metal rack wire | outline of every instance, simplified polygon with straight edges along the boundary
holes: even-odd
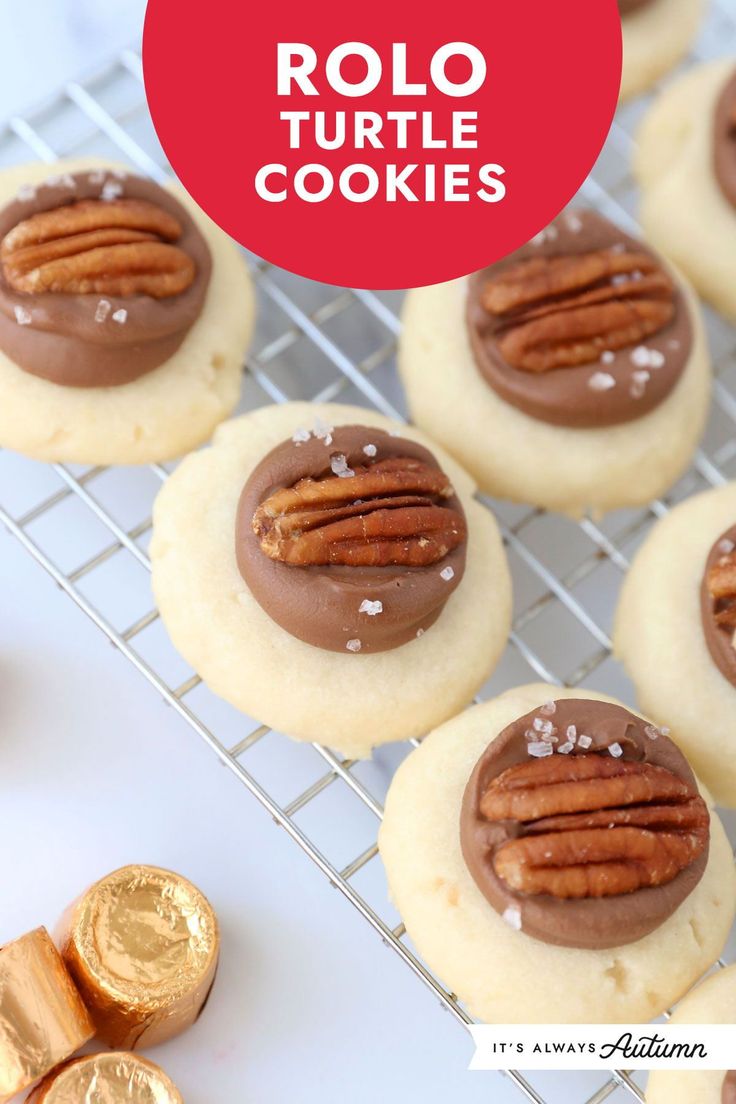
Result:
[[[40,465],[0,450],[0,520],[253,795],[462,1026],[472,1021],[464,1008],[414,952],[402,924],[389,905],[375,840],[384,795],[395,767],[410,748],[392,745],[379,749],[371,762],[352,762],[319,745],[297,745],[219,702],[174,652],[151,605],[146,547],[150,533],[152,500],[170,465],[136,469]],[[533,678],[573,686],[590,685],[633,702],[630,684],[611,658],[609,627],[622,572],[652,523],[683,496],[736,476],[736,332],[711,314],[708,319],[717,375],[710,426],[691,470],[671,493],[645,510],[621,511],[598,523],[586,518],[580,524],[530,508],[489,502],[500,520],[515,581],[516,610],[509,649],[480,697]],[[355,402],[400,418],[405,414],[394,365],[399,294],[333,288],[304,281],[252,257],[252,267],[260,295],[260,321],[246,365],[242,409],[298,398]],[[160,182],[169,174],[144,104],[140,55],[131,50],[26,115],[12,118],[0,134],[0,167],[34,157],[50,162],[58,157],[91,154],[125,159]],[[627,227],[633,224],[634,186],[629,174],[632,131],[644,104],[639,102],[620,111],[603,155],[579,197]],[[565,1074],[565,1099],[596,1104],[611,1098],[644,1101],[636,1075],[619,1070],[611,1075]],[[736,50],[736,0],[713,0],[709,21],[688,63]],[[545,1077],[506,1071],[520,1099],[545,1104]]]

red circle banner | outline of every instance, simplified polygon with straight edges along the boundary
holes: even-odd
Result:
[[[616,0],[528,0],[430,8],[413,0],[373,0],[369,10],[337,0],[287,0],[254,8],[234,0],[214,0],[183,10],[180,0],[149,0],[144,33],[144,68],[147,94],[156,131],[178,177],[204,210],[232,236],[261,257],[301,275],[341,286],[383,288],[418,286],[466,274],[508,254],[544,227],[572,198],[594,164],[607,135],[616,106],[621,70],[621,31]]]

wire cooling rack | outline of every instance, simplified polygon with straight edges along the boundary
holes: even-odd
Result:
[[[112,642],[192,728],[455,1018],[466,1027],[471,1021],[465,1009],[418,957],[390,903],[376,845],[376,831],[390,777],[411,746],[393,744],[379,749],[370,762],[353,762],[320,745],[298,745],[215,699],[172,648],[150,599],[148,547],[153,497],[173,465],[131,469],[39,464],[0,450],[0,520]],[[531,679],[595,688],[633,702],[632,688],[611,655],[609,628],[623,571],[653,522],[681,498],[736,476],[736,332],[709,312],[708,323],[717,375],[709,429],[692,468],[666,498],[643,510],[619,511],[599,523],[586,519],[578,523],[526,507],[489,502],[500,521],[514,576],[516,609],[509,649],[480,698]],[[242,410],[289,399],[338,400],[374,407],[393,418],[406,415],[394,366],[400,294],[341,289],[305,281],[251,257],[261,307],[256,335],[245,369]],[[160,182],[170,175],[145,106],[140,55],[131,49],[83,81],[70,83],[54,98],[25,115],[11,118],[0,133],[0,167],[37,157],[50,163],[60,156],[121,157]],[[523,1098],[536,1104],[563,1099],[571,1104],[600,1104],[609,1098],[644,1101],[639,1077],[632,1072],[535,1074],[507,1071],[491,1097],[500,1104]],[[647,100],[621,108],[604,152],[580,196],[628,229],[634,227],[635,188],[629,172],[633,131]],[[736,0],[712,0],[708,22],[687,64],[736,51]]]

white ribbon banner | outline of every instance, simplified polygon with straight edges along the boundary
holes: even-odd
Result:
[[[472,1070],[499,1070],[511,1068],[526,1070],[670,1069],[675,1070],[715,1069],[726,1070],[733,1068],[736,1048],[736,1025],[586,1025],[479,1025],[469,1027],[477,1048],[468,1068]]]

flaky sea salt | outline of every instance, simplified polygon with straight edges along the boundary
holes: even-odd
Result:
[[[616,387],[616,380],[610,373],[602,372],[596,372],[588,379],[588,387],[592,390],[598,392],[604,392]]]
[[[113,180],[106,180],[101,190],[100,197],[103,201],[112,201],[120,197],[123,192],[123,185],[117,181]]]
[[[16,321],[19,325],[29,325],[32,321],[32,314],[29,310],[17,304],[14,308],[14,313]]]
[[[736,544],[732,541],[728,539],[724,539],[719,542],[717,547],[719,552],[723,553],[725,555],[729,555],[736,550]]]
[[[538,247],[549,241],[555,241],[559,236],[559,231],[554,225],[550,225],[533,237],[530,242],[530,245]]]
[[[377,449],[375,445],[371,444],[366,444],[362,450],[365,455],[369,457],[375,457],[377,453]]]
[[[364,599],[359,608],[359,613],[364,613],[370,616],[374,616],[383,612],[383,603],[379,600],[374,600]]]
[[[555,714],[557,707],[554,701],[551,700],[544,703],[540,708],[539,712],[544,716],[551,716]]]
[[[419,628],[416,633],[416,638],[420,637],[424,634],[425,630],[424,628]]]
[[[100,323],[104,322],[107,318],[111,310],[111,303],[105,299],[100,299],[95,310],[95,322]]]
[[[623,754],[623,749],[617,741],[608,746],[608,751],[611,756],[615,758],[620,758]]]
[[[314,421],[313,433],[314,437],[323,441],[328,446],[332,443],[333,437],[334,427],[327,424],[318,417]]]
[[[522,928],[522,919],[520,909],[511,906],[506,908],[502,915],[502,918],[506,924],[516,931],[520,931]]]
[[[554,748],[551,742],[543,741],[533,741],[528,744],[527,747],[528,754],[533,757],[540,758],[546,757],[554,754]]]
[[[665,359],[664,355],[661,351],[641,345],[635,348],[630,355],[631,362],[638,368],[647,368],[660,369],[665,363]]]
[[[569,725],[566,730],[566,734],[567,740],[573,744],[575,744],[577,737],[577,730],[575,725]]]
[[[579,233],[583,228],[583,221],[579,216],[573,213],[569,213],[565,217],[566,224],[569,230],[573,233]]]
[[[360,651],[362,646],[360,639],[355,638],[347,641],[346,645],[346,649],[350,651],[355,653]]]
[[[583,734],[578,737],[577,743],[579,747],[585,750],[589,748],[592,744],[592,737]]]
[[[112,313],[112,320],[119,324],[124,324],[127,320],[128,314],[127,309],[121,308]]]
[[[653,725],[647,725],[644,730],[646,735],[649,739],[654,740],[658,739],[660,734],[659,730]]]
[[[440,577],[445,581],[451,581],[454,577],[454,569],[450,566],[446,566],[440,573]]]
[[[651,378],[650,372],[645,369],[638,369],[633,372],[629,391],[632,398],[642,398],[645,394],[647,385]]]
[[[556,751],[560,754],[569,754],[573,751],[574,747],[573,743],[567,741],[559,746]]]
[[[600,362],[605,365],[611,365],[615,360],[615,353],[610,350],[605,350],[600,357]]]
[[[557,730],[550,720],[544,719],[540,717],[535,717],[532,726],[535,731],[547,736],[551,736],[555,734]]]
[[[309,430],[300,426],[294,433],[291,438],[292,442],[298,445],[308,442],[311,436]]]
[[[344,454],[338,454],[330,458],[330,463],[331,469],[335,475],[341,478],[348,478],[354,476],[355,472],[348,466],[346,458]]]
[[[76,189],[76,184],[73,177],[70,173],[64,173],[60,174],[53,174],[47,178],[44,182],[47,186],[56,187],[62,187],[70,189]]]
[[[18,188],[16,195],[17,201],[26,202],[34,200],[36,196],[36,186],[29,184],[23,184]]]

